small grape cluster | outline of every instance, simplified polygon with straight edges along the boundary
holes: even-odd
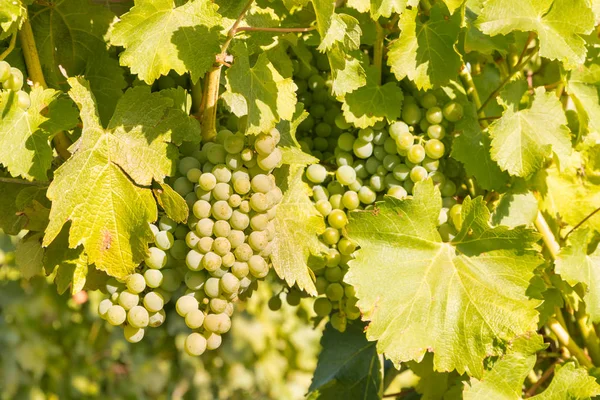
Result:
[[[16,100],[18,105],[21,109],[26,110],[31,106],[31,102],[29,94],[23,90],[24,78],[23,73],[18,68],[12,67],[5,61],[0,61],[0,84],[4,90],[8,90],[14,92],[16,95]]]
[[[327,228],[320,238],[329,248],[327,255],[320,263],[314,261],[311,266],[317,278],[316,283],[318,293],[325,296],[315,299],[314,309],[318,317],[331,316],[331,323],[337,330],[344,331],[348,320],[358,319],[360,314],[353,288],[342,281],[358,245],[344,235],[348,219],[347,212],[371,207],[377,201],[382,200],[385,194],[402,199],[412,194],[415,183],[431,178],[440,189],[444,207],[439,219],[440,233],[444,240],[450,240],[457,227],[455,222],[447,223],[448,219],[459,222],[455,215],[460,209],[454,198],[458,189],[453,180],[460,172],[460,168],[444,157],[449,142],[445,132],[462,118],[463,110],[459,103],[452,101],[446,103],[442,108],[438,107],[436,96],[432,93],[425,93],[419,98],[421,108],[416,98],[407,95],[401,119],[388,125],[384,122],[377,123],[374,127],[355,130],[336,119],[339,128],[345,130],[338,136],[332,159],[335,163],[335,171],[320,164],[310,165],[306,171],[307,181],[312,185],[314,206],[326,218]],[[449,177],[445,170],[451,171]]]
[[[218,132],[215,142],[205,143],[201,149],[193,150],[178,163],[178,174],[170,184],[185,199],[191,213],[186,224],[177,224],[164,215],[157,226],[152,225],[155,246],[150,247],[141,272],[131,275],[111,293],[111,297],[100,304],[100,314],[112,325],[125,324],[125,338],[133,343],[142,340],[146,326],[159,326],[164,320],[165,314],[162,308],[176,292],[180,294],[174,308],[193,332],[186,337],[184,348],[189,355],[199,355],[219,347],[222,340],[221,335],[229,331],[235,302],[241,296],[248,296],[255,288],[256,280],[264,278],[270,270],[269,257],[275,232],[273,220],[276,206],[282,199],[282,192],[276,185],[272,171],[281,161],[281,151],[277,146],[281,136],[277,130],[251,137],[224,129]]]

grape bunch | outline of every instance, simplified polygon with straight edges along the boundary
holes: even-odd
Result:
[[[458,188],[454,181],[461,173],[460,166],[445,156],[451,143],[450,137],[446,135],[462,117],[462,105],[450,100],[440,107],[434,93],[425,93],[418,98],[406,96],[401,119],[390,124],[379,122],[371,128],[355,129],[336,118],[337,127],[344,131],[337,136],[337,142],[332,155],[327,161],[330,167],[320,164],[310,165],[306,170],[306,180],[312,185],[314,206],[325,218],[327,227],[320,240],[330,248],[325,258],[310,265],[317,277],[316,284],[318,294],[323,295],[314,301],[314,310],[318,317],[330,316],[334,328],[344,332],[348,320],[354,320],[360,317],[360,312],[356,305],[357,300],[353,288],[342,281],[358,245],[345,236],[345,228],[348,222],[348,211],[367,209],[387,195],[402,199],[412,194],[415,183],[431,178],[438,187],[443,197],[443,208],[438,221],[440,234],[445,241],[451,240],[459,226],[460,206],[454,198]]]
[[[178,164],[178,176],[171,182],[173,187],[185,200],[190,210],[187,224],[177,224],[164,215],[157,226],[152,226],[155,237],[154,246],[149,249],[141,271],[131,275],[123,282],[110,289],[111,297],[100,304],[100,314],[112,325],[125,325],[125,338],[133,343],[142,339],[146,327],[159,326],[165,320],[164,304],[176,295],[175,309],[192,331],[185,340],[184,348],[189,355],[199,355],[219,347],[222,340],[221,335],[229,331],[234,302],[254,289],[257,280],[266,277],[270,270],[269,257],[275,232],[273,222],[276,206],[281,201],[282,192],[276,185],[272,171],[281,161],[281,152],[277,145],[281,136],[277,130],[251,137],[224,129],[217,133],[216,141],[205,143],[201,149],[191,149]]]
[[[18,68],[12,67],[5,61],[0,61],[0,84],[4,90],[7,90],[15,93],[18,106],[25,111],[31,106],[31,102],[29,94],[23,90],[24,78],[23,73]]]

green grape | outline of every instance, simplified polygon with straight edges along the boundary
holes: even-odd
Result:
[[[442,110],[438,107],[432,107],[428,109],[426,113],[426,117],[427,121],[431,124],[440,124],[443,120],[443,115]]]
[[[443,111],[443,115],[445,119],[451,122],[456,122],[462,119],[463,115],[463,109],[462,105],[456,102],[452,101],[444,105]]]
[[[249,263],[236,261],[233,265],[231,269],[231,273],[232,273],[239,279],[241,279],[247,276],[249,272],[249,268],[248,264]]]
[[[335,118],[335,124],[339,129],[344,130],[351,128],[351,124],[346,121],[345,118],[342,113],[338,113]],[[349,151],[351,150],[347,150],[345,151]]]
[[[266,229],[269,222],[269,220],[267,214],[255,214],[250,220],[250,226],[253,230],[258,231],[262,231]]]
[[[222,263],[222,257],[217,254],[211,251],[210,251],[206,253],[202,259],[201,263],[204,268],[205,269],[210,272],[214,271],[221,267]]]
[[[462,205],[460,204],[456,204],[452,206],[448,212],[448,217],[453,226],[455,227],[457,231],[460,231],[462,224],[462,216],[461,218]]]
[[[112,301],[109,299],[103,299],[100,303],[98,307],[98,313],[101,318],[105,319],[109,308],[113,305]],[[0,73],[1,71],[2,65],[0,61]]]
[[[258,278],[262,278],[266,276],[270,267],[268,265],[262,256],[254,255],[248,258],[248,265],[249,271],[252,275]]]
[[[187,295],[179,298],[176,303],[176,310],[179,315],[185,318],[185,317],[190,311],[198,309],[199,304],[197,300],[192,296]]]
[[[422,162],[426,156],[426,152],[423,146],[419,144],[414,144],[416,145],[411,146],[409,150],[408,149],[407,157],[410,162],[414,164],[418,164]]]
[[[335,282],[328,285],[326,290],[325,292],[328,299],[332,301],[338,301],[342,299],[344,294],[344,290],[342,285],[336,282]]]
[[[205,317],[204,313],[200,310],[197,309],[189,311],[185,317],[185,322],[187,326],[191,329],[197,329],[203,326],[203,324]]]
[[[345,332],[345,331],[347,327],[347,320],[345,316],[340,313],[336,313],[331,316],[330,320],[332,327],[340,332]]]
[[[5,61],[0,61],[0,84],[2,84],[6,81],[11,77],[11,69],[10,64]]]
[[[329,315],[332,310],[332,305],[330,300],[324,297],[321,297],[316,299],[313,305],[313,308],[318,317],[323,317]]]
[[[401,160],[399,156],[395,154],[389,154],[383,159],[382,163],[383,167],[388,171],[393,171],[395,167],[401,164]]]
[[[422,112],[418,105],[411,103],[405,103],[402,110],[402,119],[406,124],[410,125],[414,125],[418,124],[422,117]]]
[[[166,314],[165,314],[164,310],[159,310],[158,312],[150,313],[148,326],[152,327],[156,327],[161,326],[164,322],[166,318]]]
[[[145,271],[143,276],[147,286],[151,288],[155,288],[159,287],[162,283],[163,279],[163,275],[161,271],[153,269],[149,269]]]
[[[372,128],[363,128],[358,131],[358,139],[367,142],[372,142],[374,139],[374,132]]]
[[[222,164],[225,162],[226,152],[224,146],[217,143],[209,142],[203,146],[203,150],[204,150],[207,156],[208,161],[213,165]]]
[[[213,235],[218,238],[223,238],[227,237],[230,233],[231,231],[231,227],[228,221],[224,220],[219,220],[214,223],[213,228]]]
[[[311,90],[316,91],[324,88],[325,84],[325,81],[320,75],[316,74],[315,75],[311,75],[308,79],[308,86]]]
[[[319,164],[311,164],[306,170],[306,176],[308,180],[314,183],[318,184],[324,182],[327,177],[327,173],[326,168]]]
[[[268,306],[270,310],[274,311],[278,311],[282,306],[282,301],[278,294],[275,296],[271,297],[268,302]]]
[[[235,255],[231,252],[228,253],[222,256],[222,270],[223,268],[227,269],[232,267],[236,260]]]
[[[437,100],[435,96],[431,93],[425,93],[421,99],[421,104],[425,109],[429,109],[437,105]]]
[[[140,293],[145,289],[146,285],[145,279],[144,279],[143,275],[142,275],[138,273],[134,273],[134,274],[129,275],[126,280],[126,285],[129,291],[133,293]]]
[[[137,343],[141,341],[143,339],[145,331],[143,328],[137,328],[129,325],[124,327],[124,336],[127,341],[131,343]]]
[[[455,183],[451,180],[447,179],[441,186],[440,188],[440,192],[443,197],[451,197],[455,195],[456,193],[456,188],[457,190]]]
[[[338,137],[337,146],[342,150],[346,152],[350,152],[353,151],[353,146],[355,141],[355,137],[350,133],[348,132],[344,132]]]
[[[170,255],[176,260],[182,261],[185,260],[186,256],[187,256],[188,248],[184,240],[175,240],[174,244],[173,245],[169,251]]]
[[[343,196],[342,197],[342,202],[343,206],[349,210],[353,210],[357,209],[360,205],[360,200],[359,200],[357,192],[350,190],[346,192],[345,192]]]
[[[257,161],[258,165],[262,170],[266,171],[270,171],[278,166],[281,162],[282,158],[282,154],[280,149],[276,148],[273,152],[266,156],[260,155],[258,156]]]
[[[434,124],[435,125],[430,125],[427,129],[427,135],[432,139],[436,139],[440,140],[444,138],[445,136],[445,129],[442,125]]]
[[[205,173],[201,174],[198,180],[198,181],[199,186],[202,190],[207,191],[213,190],[217,182],[216,176],[209,172],[210,173]]]
[[[173,185],[173,189],[180,195],[184,197],[189,193],[193,191],[194,187],[192,183],[185,177],[180,177],[175,181]]]
[[[336,172],[336,177],[339,182],[343,185],[350,185],[356,181],[356,171],[350,166],[346,165],[338,168]]]
[[[204,218],[200,220],[199,220],[197,224],[195,229],[196,233],[199,237],[204,237],[211,236],[213,232],[214,225],[214,221],[212,219],[208,218]]]
[[[376,199],[376,194],[373,190],[366,186],[363,186],[358,192],[358,196],[361,202],[365,204],[372,204]]]
[[[333,181],[329,183],[327,188],[330,196],[338,194],[341,195],[345,192],[345,190],[341,183],[340,183],[336,181]]]
[[[400,181],[405,181],[408,177],[410,173],[411,169],[407,165],[403,164],[400,164],[393,168],[393,176]]]
[[[357,139],[353,144],[353,151],[354,155],[358,157],[358,158],[365,159],[369,157],[373,154],[374,147],[372,143]]]
[[[248,215],[244,213],[237,210],[234,210],[229,220],[229,222],[232,228],[243,231],[244,230],[248,227],[250,223],[250,219]]]
[[[210,350],[214,350],[220,347],[220,346],[222,342],[222,338],[219,334],[209,332],[205,332],[205,334],[204,335],[207,341],[207,349]]]
[[[336,157],[336,164],[341,167],[342,166],[352,166],[354,159],[352,154],[348,152],[340,151],[339,151]]]
[[[425,145],[425,151],[428,157],[435,160],[439,159],[443,156],[445,151],[445,147],[443,143],[440,141],[436,139],[429,139]]]
[[[174,242],[174,238],[170,231],[159,231],[155,236],[155,242],[157,247],[161,250],[166,251],[164,250],[169,250],[172,246]]]
[[[227,137],[225,140],[223,145],[226,152],[230,154],[238,154],[243,150],[245,142],[245,138],[243,134],[238,133]]]
[[[212,209],[212,215],[215,219],[220,220],[228,220],[232,215],[233,211],[231,207],[227,202],[223,200],[219,200],[213,204]]]
[[[340,238],[340,234],[338,230],[334,228],[328,226],[322,235],[323,239],[324,242],[329,245],[333,245],[337,243]]]
[[[455,229],[451,225],[447,223],[443,223],[438,227],[438,231],[443,242],[449,242],[453,240],[457,233]]]
[[[211,277],[206,280],[204,287],[204,291],[207,296],[211,298],[216,298],[220,296],[221,294],[220,279],[217,277]]]
[[[17,93],[17,105],[23,110],[28,110],[31,105],[31,100],[29,94],[24,91],[20,90]]]
[[[327,268],[324,275],[326,279],[330,282],[338,282],[342,279],[344,274],[342,270],[339,266],[334,266],[336,267]]]
[[[253,254],[254,253],[252,249],[247,243],[244,243],[237,248],[236,248],[234,252],[235,258],[239,261],[249,261],[250,258]]]
[[[399,149],[403,150],[407,150],[411,148],[414,144],[415,138],[410,132],[401,132],[396,139],[396,144]]]
[[[369,181],[369,184],[370,188],[377,192],[382,191],[384,188],[384,180],[382,176],[380,175],[372,175]]]
[[[292,289],[287,293],[286,297],[286,301],[290,306],[294,306],[294,307],[299,305],[301,300],[301,294],[299,290]]]
[[[268,175],[262,174],[258,174],[252,178],[251,183],[251,187],[253,191],[263,193],[267,193],[274,188],[274,182]]]
[[[422,132],[427,132],[428,129],[431,124],[426,120],[428,119],[422,119],[419,124],[419,127]]]
[[[443,197],[442,200],[442,207],[449,208],[450,208],[454,205],[457,204],[457,200],[452,197]]]
[[[227,200],[229,205],[233,208],[236,208],[240,206],[242,202],[242,197],[237,194],[232,194],[228,200]]]
[[[178,224],[174,221],[169,218],[165,215],[160,218],[158,228],[162,231],[172,231],[176,229]]]
[[[251,196],[250,201],[250,206],[254,211],[259,212],[265,212],[269,207],[269,203],[266,195],[262,193],[255,193]]]
[[[163,281],[160,287],[165,290],[169,292],[173,292],[178,289],[181,283],[181,277],[179,273],[175,270],[171,269],[162,270],[163,276]]]
[[[395,121],[390,125],[388,130],[389,132],[390,137],[396,141],[404,134],[410,133],[408,125],[402,121]],[[412,137],[412,133],[410,136]]]
[[[410,173],[410,178],[414,183],[419,182],[424,180],[428,178],[428,173],[426,169],[424,167],[420,166],[417,166],[413,167]]]
[[[190,270],[185,273],[184,280],[185,284],[188,289],[196,291],[201,289],[204,284],[206,279],[206,275],[204,271],[192,271]]]
[[[211,204],[207,201],[203,200],[199,200],[194,203],[194,204],[192,208],[192,212],[196,218],[200,219],[204,219],[208,218],[211,214],[212,209]]]
[[[210,307],[210,308],[213,312],[217,314],[223,313],[227,310],[228,301],[224,299],[220,298],[212,298],[209,303]]]
[[[429,172],[437,171],[438,170],[440,165],[440,161],[438,160],[434,160],[428,157],[427,157],[422,161],[422,166]]]
[[[203,354],[206,350],[207,346],[207,342],[205,338],[200,333],[194,332],[189,335],[185,338],[184,348],[187,354],[191,356],[199,356]]]
[[[143,303],[145,308],[150,312],[157,312],[163,309],[164,305],[164,300],[162,296],[156,292],[149,292],[144,296]]]
[[[137,328],[143,328],[148,326],[149,320],[149,314],[147,309],[141,306],[133,306],[127,313],[127,321],[130,326]]]
[[[240,287],[240,283],[238,278],[234,275],[231,273],[227,273],[221,277],[220,285],[223,292],[231,294],[233,293],[237,293]]]
[[[407,197],[408,195],[407,191],[404,187],[400,186],[396,186],[391,188],[390,188],[387,193],[389,195],[399,199],[403,199]]]
[[[212,196],[217,200],[221,201],[225,201],[229,199],[229,198],[233,193],[232,187],[227,183],[220,182],[215,185],[215,187],[212,191]]]
[[[4,81],[3,86],[5,89],[10,90],[16,92],[21,90],[23,86],[24,80],[23,73],[17,68],[11,67],[10,70],[11,75],[8,79]]]
[[[217,238],[213,241],[212,250],[217,254],[220,256],[223,256],[229,252],[230,252],[231,248],[231,244],[229,243],[228,239],[223,237],[218,237],[220,238]]]
[[[205,236],[205,237],[200,238],[196,246],[196,248],[200,253],[205,254],[211,251],[214,240],[213,238],[209,236]]]
[[[220,165],[215,165],[212,169],[211,173],[212,173],[218,183],[227,183],[231,180],[232,176],[232,175],[231,171],[227,168],[227,166],[223,164],[218,164]]]
[[[148,251],[144,260],[145,264],[150,268],[159,269],[163,268],[166,264],[167,260],[167,256],[165,252],[155,247],[149,247]]]
[[[316,209],[325,217],[333,210],[331,203],[327,200],[318,200],[315,204]]]
[[[106,314],[106,319],[111,325],[116,326],[123,324],[125,322],[127,314],[125,309],[119,305],[112,305],[108,310]]]
[[[231,321],[229,316],[224,313],[219,314],[208,314],[205,318],[203,326],[208,331],[216,333],[221,334],[228,332],[231,327]]]
[[[315,133],[320,137],[328,137],[332,134],[332,129],[330,125],[324,122],[320,122],[315,128]]]
[[[332,227],[336,229],[341,229],[347,225],[348,221],[348,220],[345,212],[341,210],[335,209],[329,214],[327,218],[328,224]]]

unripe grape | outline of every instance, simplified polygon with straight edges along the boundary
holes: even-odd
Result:
[[[145,308],[150,312],[158,312],[163,308],[164,304],[164,300],[162,296],[156,292],[149,292],[144,296],[143,303]]]
[[[146,285],[145,279],[144,279],[143,275],[142,275],[138,273],[135,273],[128,276],[126,281],[127,289],[133,293],[140,293],[145,289]]]
[[[141,341],[143,339],[145,331],[143,328],[137,328],[129,325],[124,327],[124,336],[127,341],[131,343],[137,343]]]
[[[180,316],[185,317],[189,312],[193,310],[198,309],[199,304],[197,300],[192,296],[187,296],[187,295],[179,298],[176,303],[176,311]]]
[[[203,354],[206,350],[207,346],[207,342],[205,338],[200,333],[194,332],[189,335],[185,338],[184,348],[187,354],[191,356],[199,356]]]
[[[112,305],[108,310],[106,314],[106,319],[111,325],[116,326],[120,325],[124,323],[127,315],[126,310],[122,306],[118,305]]]
[[[195,310],[191,310],[185,317],[185,322],[187,326],[191,329],[197,329],[201,327],[202,327],[205,317],[204,313],[200,310],[196,309]]]

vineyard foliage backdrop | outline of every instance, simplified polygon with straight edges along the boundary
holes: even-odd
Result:
[[[0,391],[2,398],[146,398],[477,399],[589,399],[600,395],[600,79],[599,0],[0,0],[0,228],[3,232],[0,267]]]

